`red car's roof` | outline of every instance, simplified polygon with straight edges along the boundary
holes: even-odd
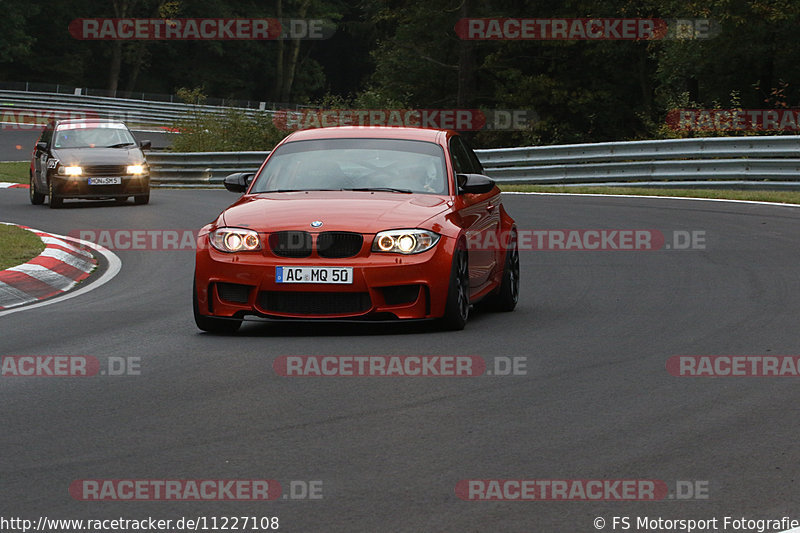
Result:
[[[340,127],[330,127],[301,130],[293,133],[286,138],[285,142],[304,140],[340,138],[374,138],[397,139],[438,142],[450,133],[446,130],[441,130],[407,127],[375,126],[342,126]]]

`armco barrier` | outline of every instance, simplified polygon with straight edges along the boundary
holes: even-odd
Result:
[[[150,169],[152,184],[158,186],[220,186],[224,177],[231,173],[248,171],[255,172],[270,152],[211,152],[181,153],[165,151],[159,152],[147,152],[146,156]]]
[[[751,136],[747,137],[711,138],[601,143],[476,150],[487,174],[500,183],[556,185],[613,185],[663,187],[675,186],[718,187],[800,188],[800,136]],[[176,153],[148,153],[152,182],[157,186],[219,186],[225,175],[235,172],[256,170],[269,152],[216,152]]]
[[[81,113],[102,118],[111,118],[125,121],[130,127],[143,128],[147,126],[154,128],[169,127],[179,120],[184,119],[193,112],[211,113],[221,115],[229,110],[234,109],[250,116],[260,113],[273,114],[275,109],[291,109],[297,106],[261,102],[259,109],[235,107],[200,105],[172,102],[152,101],[96,96],[72,95],[38,92],[0,90],[0,112],[13,114],[14,110],[58,112],[72,115]]]

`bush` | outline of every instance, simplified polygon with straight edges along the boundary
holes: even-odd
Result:
[[[206,98],[199,87],[191,90],[183,88],[178,91],[178,96],[186,103],[195,105],[187,116],[174,123],[173,128],[180,134],[175,136],[170,150],[178,152],[227,151],[263,151],[270,150],[289,133],[281,131],[274,125],[271,113],[264,111],[254,111],[247,113],[237,108],[226,108],[222,114],[210,112],[201,107]]]

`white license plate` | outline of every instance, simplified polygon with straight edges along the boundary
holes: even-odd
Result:
[[[353,284],[353,271],[352,267],[302,267],[276,266],[275,279],[276,283],[311,283],[334,284]]]
[[[121,177],[99,177],[97,178],[88,178],[88,185],[110,185],[121,184]]]

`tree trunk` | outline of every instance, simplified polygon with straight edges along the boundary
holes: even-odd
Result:
[[[125,91],[125,97],[130,97],[130,95],[134,90],[137,79],[145,60],[146,50],[146,45],[142,40],[134,44],[135,48],[135,59],[131,69],[131,72],[128,78]]]
[[[282,38],[279,38],[277,44],[277,56],[275,76],[275,82],[273,90],[273,95],[272,99],[276,101],[280,101],[281,97],[283,82],[283,74],[284,62],[283,58],[284,54],[284,43]],[[276,15],[279,21],[281,20],[283,11],[282,10],[282,0],[276,0]]]
[[[123,42],[120,40],[114,40],[111,44],[112,48],[111,63],[109,67],[108,90],[111,94],[111,96],[115,96],[119,83],[119,76],[121,71],[122,57],[122,48]],[[127,14],[130,3],[136,0],[114,0],[112,2],[115,18],[125,18]]]
[[[475,89],[476,85],[474,44],[471,40],[459,40],[459,54],[458,81],[457,100],[456,105],[461,108],[468,108],[473,105],[475,98]],[[469,0],[463,0],[460,9],[460,18],[469,18]]]
[[[284,64],[284,71],[282,77],[282,85],[280,95],[281,102],[289,102],[291,98],[293,83],[297,66],[302,41],[299,39],[293,39],[289,51],[289,55],[288,62]],[[305,0],[301,6],[298,14],[298,18],[304,18],[308,10],[310,4],[310,0]]]
[[[111,64],[109,68],[109,74],[107,90],[111,93],[110,96],[116,96],[119,80],[119,75],[121,70],[122,50],[122,41],[117,40],[112,43],[112,51]]]

